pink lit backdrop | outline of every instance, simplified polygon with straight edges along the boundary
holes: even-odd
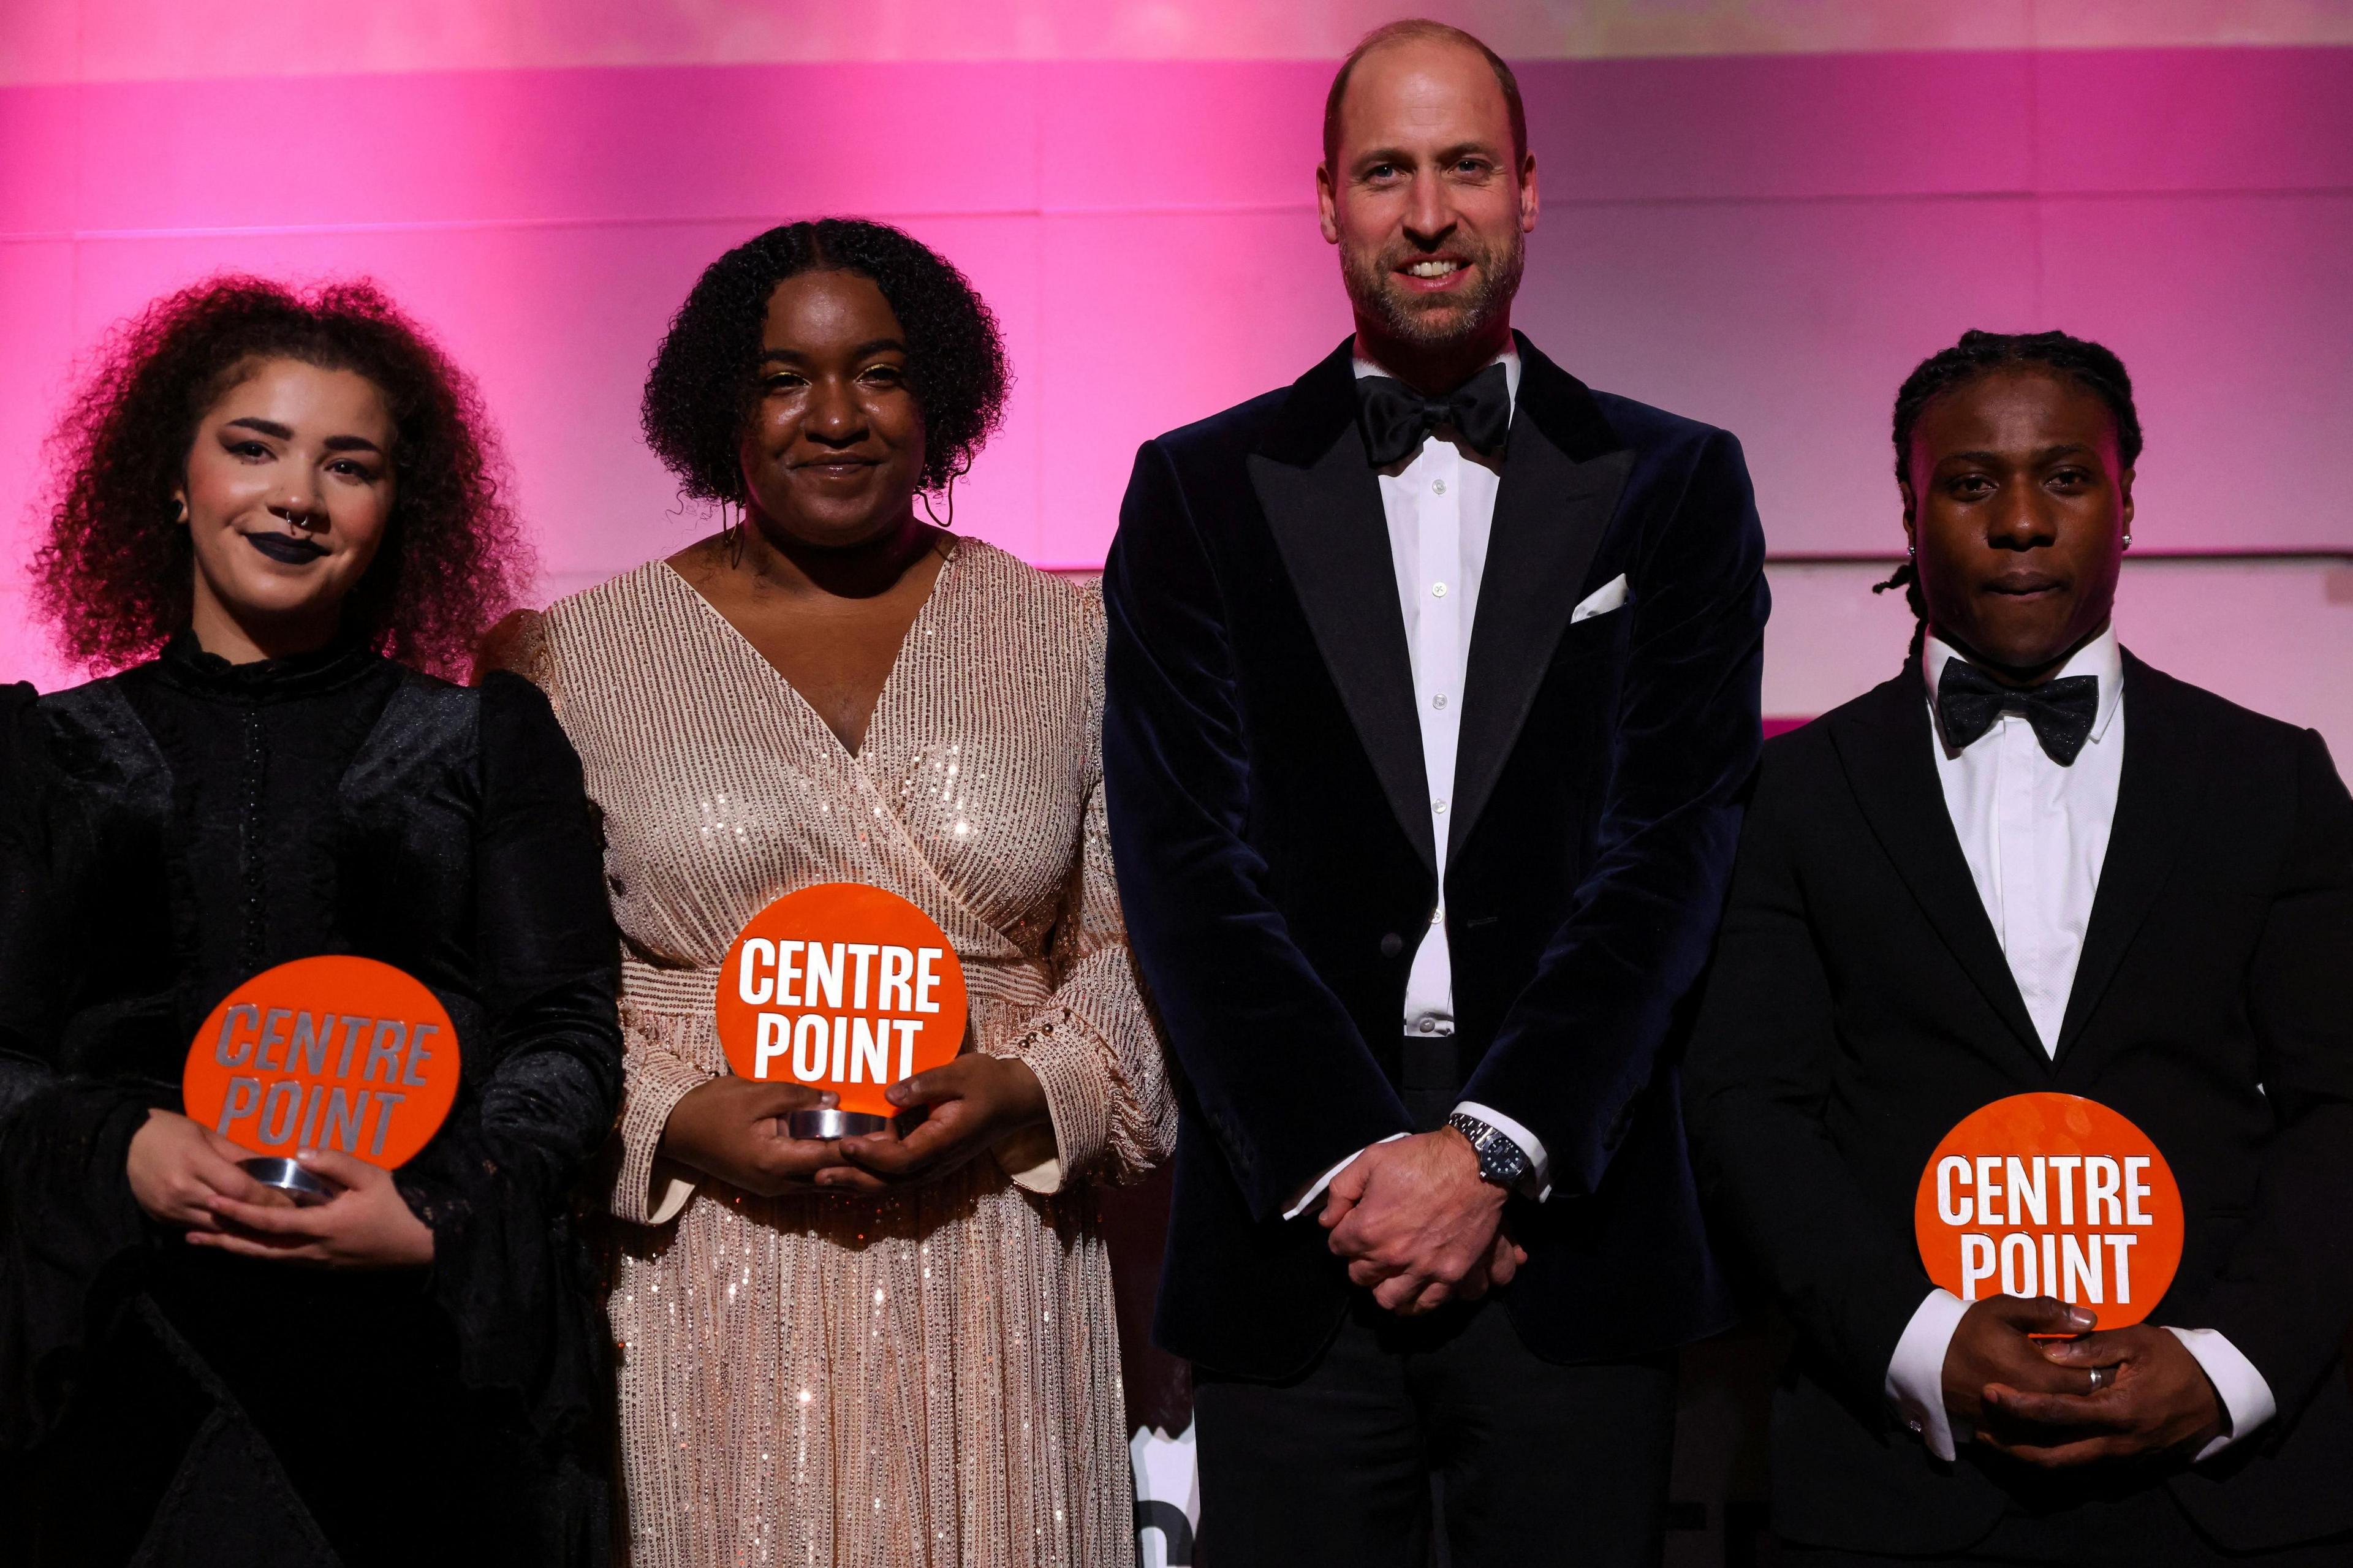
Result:
[[[15,530],[0,586],[0,675],[60,679],[16,588],[39,444],[78,354],[148,297],[224,267],[301,278],[364,271],[383,280],[476,372],[501,421],[552,596],[677,546],[701,530],[635,435],[638,383],[669,313],[713,255],[774,221],[853,211],[902,224],[962,265],[1001,313],[1019,379],[1008,426],[957,494],[956,525],[1048,565],[1098,563],[1138,441],[1293,376],[1347,331],[1344,300],[1311,212],[1320,100],[1334,56],[1391,9],[1356,0],[1298,6],[901,3],[827,8],[426,4],[84,0],[0,17],[0,512]],[[2137,565],[2126,579],[2126,640],[2187,676],[2353,741],[2353,531],[2339,463],[2353,443],[2353,47],[2341,5],[1976,5],[1620,3],[1437,6],[1491,35],[1519,61],[1546,200],[1519,322],[1586,380],[1731,426],[1746,440],[1773,548],[1784,557],[1887,553],[1895,537],[1885,408],[1905,369],[1966,327],[2063,327],[2111,342],[2137,374],[2149,437],[2135,537],[2144,550],[2299,552],[2288,561]],[[1813,712],[1885,673],[1907,626],[1861,566],[1790,560],[1778,566],[1767,707]]]

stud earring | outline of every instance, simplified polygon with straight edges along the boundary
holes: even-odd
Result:
[[[2132,536],[2128,531],[2123,536],[2122,542],[2124,549],[2130,550],[2132,543]]]

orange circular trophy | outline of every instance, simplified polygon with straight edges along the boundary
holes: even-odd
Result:
[[[954,948],[937,924],[915,904],[888,890],[855,883],[828,883],[803,889],[774,900],[749,921],[725,954],[717,983],[715,1027],[733,1072],[749,1079],[794,1083],[838,1095],[838,1106],[790,1113],[786,1131],[796,1138],[834,1138],[881,1131],[895,1113],[884,1092],[890,1085],[955,1058],[968,1026],[966,985]]]
[[[2185,1210],[2176,1178],[2151,1140],[2130,1120],[2094,1100],[2063,1093],[2038,1091],[1992,1102],[1957,1122],[1929,1157],[1915,1194],[1915,1233],[1922,1260],[1934,1282],[1968,1303],[1990,1295],[2046,1296],[2094,1310],[2102,1330],[2142,1321],[2168,1289],[2181,1260]]]
[[[396,1168],[422,1150],[441,1126],[455,1100],[462,1068],[459,1041],[447,1012],[427,986],[395,966],[361,956],[319,955],[277,965],[241,984],[217,1005],[196,1032],[183,1075],[185,1114],[254,1155],[242,1163],[258,1180],[288,1192],[299,1203],[323,1202],[338,1190],[293,1158],[301,1149],[334,1149],[385,1169]]]

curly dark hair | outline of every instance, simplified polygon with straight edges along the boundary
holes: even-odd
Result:
[[[830,218],[777,226],[730,250],[705,269],[673,320],[649,369],[641,405],[646,439],[691,499],[746,505],[739,444],[757,399],[757,373],[768,302],[778,282],[805,272],[839,269],[875,282],[907,335],[910,388],[923,416],[925,450],[919,483],[926,493],[946,490],[1000,423],[1012,377],[996,317],[960,271],[928,247],[895,227],[856,218]]]
[[[530,549],[504,497],[504,465],[474,384],[369,280],[339,281],[301,291],[264,279],[226,274],[158,300],[114,330],[51,438],[45,539],[34,558],[33,600],[72,659],[95,668],[135,663],[190,622],[194,583],[193,546],[172,501],[203,416],[260,361],[280,357],[361,374],[378,387],[396,432],[389,463],[397,481],[383,545],[344,607],[344,625],[385,655],[438,673],[461,674],[480,632],[517,599],[530,574]]]
[[[2128,374],[2119,356],[2103,344],[2054,331],[2013,335],[1973,330],[1965,331],[1957,343],[1922,361],[1903,382],[1894,404],[1892,425],[1896,475],[1905,480],[1912,435],[1921,414],[1933,399],[1988,374],[2009,370],[2042,370],[2069,377],[2104,400],[2115,422],[2120,462],[2128,469],[2135,466],[2143,448],[2143,435]],[[1914,564],[1907,561],[1888,579],[1873,586],[1875,593],[1901,587],[1915,617],[1925,623],[1926,612]]]

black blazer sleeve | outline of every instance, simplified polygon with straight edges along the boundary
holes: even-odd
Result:
[[[1808,808],[1812,793],[1786,752],[1767,752],[1746,823],[1715,961],[1706,979],[1684,1068],[1685,1105],[1695,1169],[1711,1212],[1729,1226],[1804,1334],[1844,1377],[1852,1394],[1874,1408],[1903,1328],[1933,1288],[1908,1237],[1893,1234],[1862,1190],[1824,1123],[1837,1052],[1831,980],[1813,930],[1789,827]]]
[[[39,814],[25,739],[36,694],[28,683],[0,688],[0,1119],[50,1083],[54,1076],[46,1049],[55,1028],[55,994],[49,983],[58,970],[52,938],[56,925],[37,826]]]
[[[1757,763],[1763,634],[1769,606],[1762,531],[1741,449],[1728,432],[1706,433],[1671,511],[1628,572],[1632,595],[1630,658],[1614,736],[1615,753],[1593,861],[1532,980],[1511,1007],[1462,1096],[1517,1119],[1543,1141],[1558,1193],[1594,1192],[1628,1127],[1632,1102],[1652,1081],[1676,1012],[1704,964],[1732,866],[1741,814],[1739,794]]]
[[[130,1143],[153,1108],[177,1108],[177,1089],[134,1080],[90,1077],[58,1070],[62,978],[74,973],[76,929],[49,870],[47,773],[29,684],[0,689],[0,1456],[27,1451],[47,1436],[69,1407],[85,1348],[135,1285],[136,1260],[148,1247],[152,1227],[132,1195],[127,1163]]]
[[[2265,1150],[2250,1220],[2213,1288],[2201,1300],[2158,1314],[2177,1326],[2219,1330],[2263,1374],[2278,1405],[2283,1433],[2328,1377],[2345,1375],[2338,1360],[2353,1314],[2353,1248],[2340,1240],[2346,1215],[2353,1214],[2353,805],[2319,735],[2306,731],[2297,750],[2295,824],[2276,871],[2276,892],[2247,973],[2248,1005],[2260,1052],[2261,1081],[2278,1129]]]
[[[474,841],[478,988],[490,1021],[486,1071],[468,1070],[480,1090],[396,1177],[403,1196],[435,1233],[434,1297],[456,1330],[461,1373],[471,1386],[520,1391],[544,1430],[594,1406],[597,1392],[581,1380],[598,1364],[592,1347],[602,1338],[593,1295],[574,1274],[579,1256],[569,1218],[580,1178],[614,1125],[620,1095],[621,1046],[617,1015],[617,943],[602,883],[599,851],[578,761],[541,692],[516,676],[494,670],[483,681],[480,722],[481,809]]]
[[[1259,1221],[1278,1216],[1310,1182],[1353,1152],[1411,1127],[1409,1117],[1341,1000],[1311,966],[1265,889],[1268,866],[1242,834],[1250,804],[1244,715],[1219,584],[1172,464],[1156,442],[1140,450],[1106,567],[1107,652],[1104,770],[1114,858],[1132,943],[1163,1016],[1185,1083]]]

